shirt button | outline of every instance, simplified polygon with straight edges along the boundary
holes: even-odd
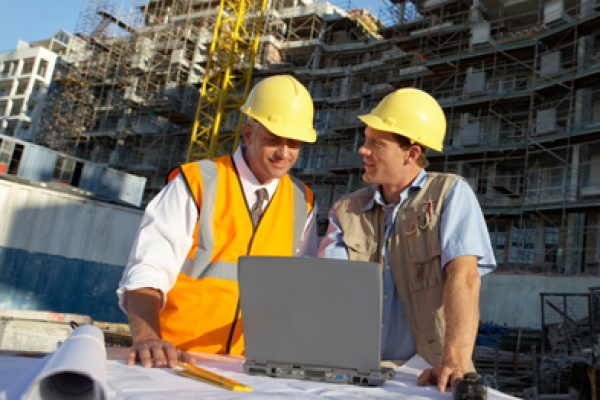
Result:
[[[387,301],[388,297],[387,295],[386,295],[384,295],[384,299],[386,299]]]

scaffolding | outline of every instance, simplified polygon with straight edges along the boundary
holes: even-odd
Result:
[[[448,127],[443,153],[429,152],[430,170],[459,173],[464,176],[478,197],[486,218],[500,270],[517,270],[531,273],[588,274],[597,275],[600,260],[599,211],[600,177],[597,133],[600,121],[599,83],[600,77],[598,22],[600,16],[596,2],[557,0],[505,5],[498,1],[426,1],[387,1],[379,18],[389,24],[379,31],[382,37],[340,39],[349,31],[331,17],[322,18],[326,27],[320,29],[320,43],[294,48],[295,71],[310,88],[318,108],[315,123],[320,138],[316,145],[304,147],[295,171],[318,193],[320,212],[320,235],[324,234],[327,209],[342,195],[361,187],[361,159],[356,153],[362,141],[362,129],[355,115],[369,112],[386,94],[401,87],[419,87],[436,97],[446,112]]]
[[[202,57],[207,36],[201,34],[214,26],[214,15],[206,5],[196,5],[194,1],[133,1],[129,10],[125,11],[106,0],[90,0],[79,16],[76,33],[86,44],[78,59],[62,65],[49,92],[49,100],[41,118],[42,122],[36,141],[57,150],[133,173],[147,178],[146,198],[152,197],[164,184],[165,171],[184,161],[189,137],[189,126],[193,120],[198,97],[197,86],[202,78],[201,68],[193,60]],[[204,15],[194,20],[186,17],[193,13]]]
[[[460,173],[472,187],[482,206],[500,269],[559,274],[599,273],[600,247],[600,65],[600,9],[594,0],[553,0],[518,2],[491,0],[383,0],[377,14],[353,6],[351,2],[338,3],[280,0],[268,2],[254,65],[253,83],[267,76],[282,73],[294,74],[314,96],[317,144],[304,146],[292,171],[313,188],[319,203],[319,233],[324,235],[329,207],[342,195],[362,187],[362,158],[358,155],[364,128],[356,116],[370,111],[386,94],[403,87],[418,87],[434,95],[444,109],[449,123],[443,153],[429,152],[430,170]],[[125,16],[105,0],[91,0],[81,15],[77,33],[87,42],[78,60],[63,67],[54,82],[38,140],[55,149],[147,177],[146,202],[162,187],[168,169],[185,161],[202,84],[206,82],[208,54],[217,26],[219,0],[139,0]],[[239,59],[231,64],[236,74],[243,71],[248,61]],[[247,15],[245,29],[251,29],[257,18]]]
[[[222,152],[236,148],[239,134],[235,130],[242,120],[236,112],[252,84],[249,71],[252,64],[269,66],[280,61],[279,49],[284,29],[279,19],[279,12],[284,6],[284,0],[270,1],[265,11],[266,1],[229,2],[230,8],[221,6],[222,1],[196,0],[133,0],[129,11],[107,0],[89,0],[79,17],[76,34],[86,45],[77,55],[60,64],[49,92],[35,141],[51,148],[147,178],[145,203],[162,188],[169,170],[186,161],[192,130],[194,142],[203,142],[204,147],[192,149],[192,159],[202,158],[202,148],[208,153],[215,146]],[[220,141],[212,141],[216,136],[212,129],[215,115],[229,109],[234,110],[222,121]],[[227,76],[221,93],[213,90],[220,75]],[[234,26],[237,30],[237,37],[229,37],[234,42],[223,40]],[[198,107],[202,86],[208,87],[201,103],[207,107]],[[220,100],[225,98],[225,104],[219,113],[211,104],[221,107]],[[252,41],[248,37],[261,35],[264,39]],[[220,58],[227,50],[229,54],[226,60]]]

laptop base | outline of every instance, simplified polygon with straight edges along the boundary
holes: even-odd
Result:
[[[351,369],[310,366],[299,366],[290,364],[276,363],[259,363],[249,360],[244,362],[243,368],[245,372],[251,375],[256,375],[292,379],[307,380],[332,383],[353,384],[363,386],[379,386],[385,383],[385,381],[395,376],[394,369],[387,367],[382,367],[380,371],[373,371],[367,374]]]

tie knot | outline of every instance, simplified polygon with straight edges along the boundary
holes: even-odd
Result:
[[[266,189],[265,188],[261,188],[256,190],[257,202],[258,203],[262,205],[262,204],[268,197],[268,193]]]

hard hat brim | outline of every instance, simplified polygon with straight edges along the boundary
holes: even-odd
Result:
[[[407,139],[412,140],[400,130],[394,127],[392,127],[383,122],[379,117],[368,114],[366,115],[359,115],[358,118],[368,126],[379,131],[388,132],[406,137]],[[436,146],[426,145],[422,143],[417,143],[419,144],[436,151],[441,152],[442,150],[441,146]]]
[[[259,122],[274,135],[289,139],[296,140],[303,142],[312,143],[316,142],[317,137],[316,132],[313,128],[305,127],[300,127],[288,125],[273,123],[269,121],[259,117],[252,117]]]

